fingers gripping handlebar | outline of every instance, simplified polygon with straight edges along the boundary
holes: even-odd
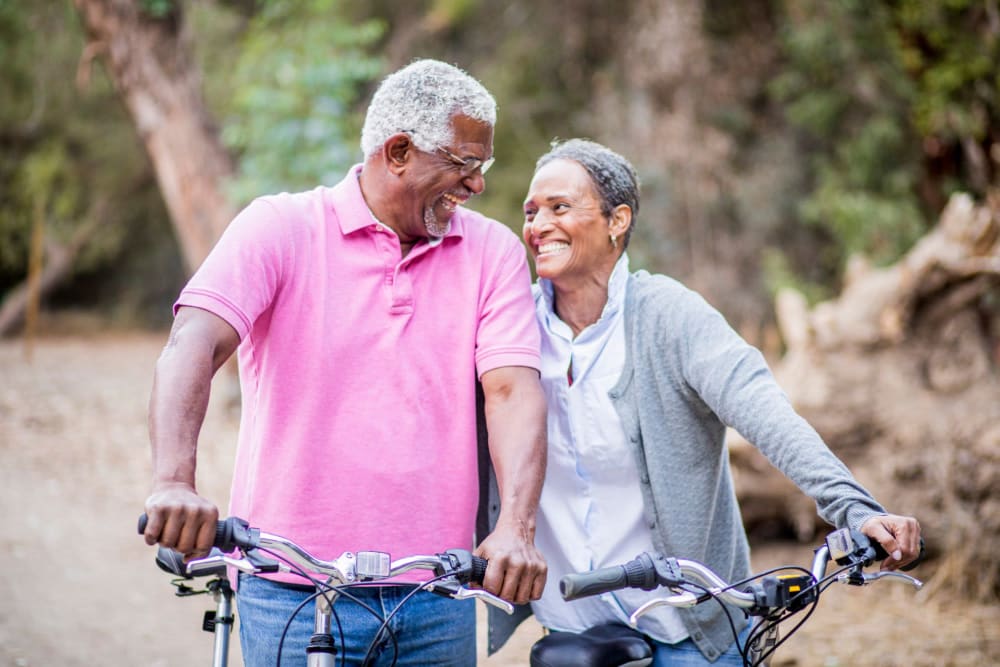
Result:
[[[846,565],[856,562],[861,562],[866,566],[870,565],[875,561],[881,561],[887,558],[888,554],[878,541],[870,538],[859,531],[844,529],[832,532],[828,535],[825,542],[830,552],[830,559],[840,565]],[[915,568],[925,559],[925,541],[921,536],[919,546],[919,553],[916,559],[899,569],[903,571],[909,571]]]
[[[251,549],[259,547],[260,531],[254,528],[250,528],[248,522],[237,517],[230,517],[217,523],[213,545],[224,552],[231,552],[237,548],[246,549]],[[144,512],[138,519],[138,534],[144,534],[148,523],[148,517]]]

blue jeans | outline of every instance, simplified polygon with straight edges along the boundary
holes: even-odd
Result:
[[[468,667],[476,664],[475,608],[472,600],[459,601],[420,590],[411,597],[390,620],[389,627],[395,636],[398,653],[397,666],[439,665],[451,667]],[[300,603],[310,596],[309,592],[284,586],[259,578],[240,574],[237,603],[242,651],[246,667],[275,667],[279,640],[289,618]],[[415,587],[411,585],[350,588],[346,591],[377,612],[379,619],[356,602],[344,596],[339,598],[333,608],[336,614],[331,631],[337,649],[336,665],[361,665],[381,623]],[[306,664],[306,647],[313,632],[315,607],[310,601],[291,621],[282,649],[281,667],[300,667]],[[394,653],[392,641],[384,634],[372,654],[377,657],[370,665],[381,667],[392,664]],[[344,644],[342,648],[337,618],[343,631]]]
[[[743,667],[744,663],[735,642],[714,662],[709,662],[690,638],[672,645],[654,641],[654,658],[653,667]],[[751,626],[749,624],[739,633],[739,640],[740,646],[745,642],[749,634]]]

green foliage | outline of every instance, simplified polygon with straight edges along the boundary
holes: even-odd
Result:
[[[911,113],[915,90],[891,44],[896,33],[888,3],[878,2],[806,0],[795,4],[801,13],[786,23],[782,36],[787,65],[771,86],[772,93],[785,105],[786,118],[803,132],[804,144],[816,155],[811,165],[813,185],[799,207],[801,221],[827,228],[838,242],[837,263],[852,252],[866,252],[877,262],[892,262],[910,247],[926,227],[926,215],[919,202],[915,186],[921,170],[918,136]]]
[[[140,0],[139,5],[140,10],[152,18],[159,19],[165,18],[177,10],[176,9],[174,0]]]
[[[366,54],[366,48],[378,38],[382,29],[376,20],[353,25],[342,21],[337,0],[312,0],[305,2],[274,0],[263,4],[259,13],[253,17],[245,34],[231,83],[235,95],[222,133],[225,143],[240,155],[239,175],[233,188],[234,197],[242,204],[257,195],[285,190],[300,190],[338,181],[346,168],[359,159],[360,115],[355,109],[363,87],[381,72],[382,61]]]
[[[100,214],[104,223],[76,260],[74,283],[64,288],[78,304],[104,299],[109,303],[121,297],[123,288],[136,291],[135,304],[147,304],[149,294],[163,284],[174,286],[181,269],[156,184],[126,113],[100,65],[94,63],[83,85],[73,85],[85,43],[77,14],[70,3],[19,3],[0,0],[0,99],[5,100],[0,106],[0,296],[25,279],[31,226],[36,215],[42,214],[47,242],[66,245],[91,216]],[[169,261],[157,265],[156,276],[145,280],[142,271],[149,269],[153,245],[168,249]],[[104,275],[101,285],[80,282],[86,275]]]
[[[781,74],[772,82],[771,91],[784,108],[787,119],[802,132],[803,147],[816,155],[809,166],[812,185],[798,209],[801,221],[828,229],[838,244],[838,263],[851,252],[863,252],[879,264],[894,261],[922,234],[952,190],[958,187],[983,196],[989,176],[982,166],[977,173],[962,151],[988,142],[1000,121],[1000,31],[990,27],[986,3],[969,0],[840,0],[800,0],[789,3],[781,41],[786,61]],[[935,168],[944,176],[928,172],[930,158],[945,163]],[[924,154],[923,146],[936,146],[935,155]]]
[[[978,140],[983,139],[1000,118],[1000,30],[997,25],[996,6],[991,20],[986,2],[973,0],[900,0],[895,6],[895,20],[899,31],[892,43],[906,69],[914,79],[918,90],[914,118],[917,127],[923,135],[934,135],[946,141],[970,137]]]

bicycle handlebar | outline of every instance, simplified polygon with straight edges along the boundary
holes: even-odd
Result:
[[[649,591],[661,586],[678,589],[677,594],[655,601],[655,606],[665,604],[676,607],[689,607],[714,597],[739,608],[754,609],[788,605],[788,596],[777,595],[765,585],[737,590],[704,564],[691,560],[668,558],[658,554],[643,553],[627,563],[598,569],[593,571],[565,575],[559,582],[560,593],[568,601],[627,588],[636,588]],[[918,581],[904,574],[886,572],[864,575],[860,569],[888,556],[880,545],[859,532],[844,528],[830,534],[823,545],[815,551],[811,572],[811,584],[822,580],[831,561],[851,569],[851,574],[840,576],[845,583],[862,585],[886,576],[901,577],[920,587]],[[919,557],[902,569],[910,570],[922,561],[924,556],[924,542],[921,538]],[[696,594],[681,587],[693,583],[701,593]],[[640,616],[645,606],[635,613]]]
[[[374,551],[346,552],[336,559],[327,561],[315,557],[291,540],[250,527],[248,522],[238,517],[230,517],[217,523],[212,553],[208,557],[190,560],[180,572],[183,562],[178,553],[161,546],[157,561],[161,568],[186,577],[216,574],[223,563],[249,574],[283,571],[289,572],[301,570],[320,574],[342,584],[388,579],[415,569],[433,570],[437,580],[424,584],[427,590],[457,598],[478,598],[509,613],[514,612],[511,604],[481,589],[472,590],[463,588],[463,584],[482,584],[488,564],[487,560],[460,549],[451,549],[439,554],[410,556],[391,561],[388,553]],[[138,520],[138,533],[144,534],[149,518],[144,512]],[[261,552],[277,555],[285,562],[262,559]],[[224,555],[238,549],[243,552],[243,559]]]

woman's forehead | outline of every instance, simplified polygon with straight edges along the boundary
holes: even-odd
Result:
[[[588,197],[596,198],[596,191],[589,174],[584,167],[574,160],[558,159],[547,163],[537,170],[529,187],[528,199],[537,198],[549,198],[561,196]]]

